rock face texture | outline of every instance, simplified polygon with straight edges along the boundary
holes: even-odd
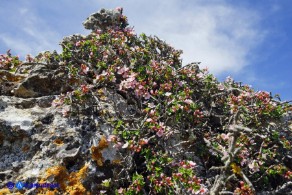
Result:
[[[93,31],[100,30],[104,30],[108,28],[125,28],[128,24],[125,16],[122,15],[123,11],[123,8],[118,8],[111,10],[101,9],[100,11],[89,16],[83,24],[86,29],[93,30]]]
[[[64,51],[60,54],[47,51],[23,62],[9,52],[0,56],[0,194],[166,194],[292,194],[292,139],[291,104],[273,99],[268,92],[256,91],[229,78],[222,84],[206,71],[199,68],[198,63],[193,63],[182,67],[179,56],[181,51],[176,50],[156,37],[149,37],[143,34],[138,37],[129,26],[121,8],[110,10],[102,10],[89,16],[83,24],[86,29],[93,30],[89,35],[74,35],[66,37],[60,42]]]
[[[26,78],[15,88],[13,93],[17,97],[21,97],[25,98],[36,97],[51,95],[56,95],[62,93],[63,93],[69,90],[67,83],[68,79],[68,73],[65,71],[60,69],[60,68],[42,64],[32,64],[32,69]]]

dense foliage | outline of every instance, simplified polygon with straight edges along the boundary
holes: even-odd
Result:
[[[128,167],[127,162],[119,162],[124,172],[122,177],[114,182],[107,180],[103,181],[104,191],[114,192],[118,194],[159,194],[216,194],[220,193],[253,194],[266,191],[276,191],[280,193],[291,186],[292,173],[291,160],[287,157],[292,155],[291,150],[292,132],[288,126],[289,121],[283,120],[283,116],[291,111],[291,105],[277,100],[271,97],[270,93],[263,91],[255,91],[249,86],[234,82],[230,77],[224,82],[220,82],[205,69],[201,71],[196,63],[182,67],[180,56],[181,51],[176,50],[163,41],[156,37],[150,37],[143,34],[136,36],[132,28],[109,28],[105,30],[97,30],[86,36],[76,35],[64,39],[62,43],[63,53],[54,56],[53,61],[57,62],[69,71],[70,77],[69,83],[74,90],[62,95],[54,101],[54,105],[64,107],[63,114],[66,118],[75,115],[73,111],[89,105],[87,99],[102,98],[101,88],[106,87],[115,91],[133,103],[142,111],[139,117],[139,126],[134,126],[131,122],[123,120],[123,117],[113,118],[108,115],[106,110],[100,111],[100,116],[114,127],[113,135],[107,137],[108,142],[112,142],[125,155],[132,156],[134,166]],[[21,64],[17,57],[9,55],[0,55],[0,69],[13,69]],[[35,58],[28,58],[30,62],[52,63],[52,53],[46,52]]]

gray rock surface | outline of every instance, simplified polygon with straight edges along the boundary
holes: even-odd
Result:
[[[65,70],[61,67],[55,68],[49,65],[40,64],[36,63],[31,65],[31,69],[28,75],[23,81],[19,83],[13,91],[14,95],[18,97],[30,98],[31,97],[37,97],[51,95],[56,95],[62,93],[63,93],[69,90],[68,83],[68,75]]]
[[[122,8],[115,8],[117,9],[110,10],[102,9],[98,12],[91,15],[83,22],[83,24],[85,28],[93,31],[100,30],[104,30],[108,28],[125,28],[128,24],[124,18],[123,14],[122,16],[123,10]]]
[[[0,98],[0,108],[1,106],[0,118],[0,188],[4,188],[9,181],[19,181],[31,183],[36,183],[41,181],[45,176],[47,170],[53,167],[62,165],[69,172],[78,172],[86,163],[88,166],[88,176],[83,180],[83,184],[89,186],[94,189],[101,188],[93,181],[99,178],[109,178],[113,173],[113,167],[105,169],[106,164],[121,160],[122,156],[112,143],[108,143],[108,147],[101,149],[101,164],[98,165],[92,156],[92,147],[99,146],[99,142],[112,134],[113,126],[102,122],[99,116],[81,114],[75,117],[64,118],[61,112],[61,108],[56,108],[49,105],[56,96],[43,96],[35,98],[30,98],[10,97],[1,95]],[[99,100],[99,110],[106,109],[113,118],[120,113],[126,113],[125,107],[121,107],[117,111],[115,104],[127,106],[123,97],[118,94],[113,95],[108,89],[104,89],[107,101]],[[36,192],[31,189],[29,193],[33,194]],[[16,188],[10,192],[17,192]]]

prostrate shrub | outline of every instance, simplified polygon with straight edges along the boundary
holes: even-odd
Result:
[[[133,116],[131,120],[126,119],[122,116],[112,116],[105,110],[100,110],[100,117],[115,128],[112,134],[105,138],[107,143],[113,143],[126,160],[119,162],[121,169],[119,177],[114,180],[104,180],[102,184],[105,192],[120,194],[255,194],[275,193],[282,194],[292,192],[292,156],[291,143],[292,139],[291,118],[291,104],[274,99],[267,91],[256,91],[247,85],[235,82],[229,76],[224,82],[220,82],[205,69],[201,70],[196,62],[182,67],[180,56],[182,52],[173,48],[157,37],[148,36],[144,34],[136,35],[131,27],[127,27],[127,19],[122,13],[122,8],[114,10],[102,10],[98,13],[91,15],[83,25],[93,31],[88,36],[76,35],[65,38],[61,43],[63,49],[62,53],[55,56],[54,60],[69,71],[69,78],[68,82],[74,90],[60,96],[54,102],[55,106],[64,107],[63,112],[64,117],[73,117],[77,110],[93,106],[93,102],[101,98],[102,89],[107,88],[122,96],[139,110],[138,115]],[[7,62],[17,59],[1,56],[1,67],[7,68],[14,67]],[[31,61],[49,61],[52,54],[48,53]],[[102,166],[103,162],[97,161],[98,166]]]

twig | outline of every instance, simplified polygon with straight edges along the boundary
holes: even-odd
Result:
[[[276,194],[279,193],[284,193],[284,192],[287,188],[292,187],[292,182],[290,181],[284,184],[277,190],[276,189]]]
[[[242,170],[241,173],[241,174],[244,180],[249,186],[253,192],[257,192],[256,191],[253,185],[247,177],[243,172]]]

